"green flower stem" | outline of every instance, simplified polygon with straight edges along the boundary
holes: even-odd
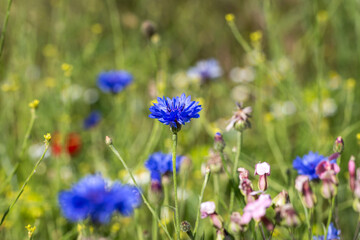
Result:
[[[151,213],[157,220],[157,221],[160,225],[169,239],[173,239],[172,238],[167,229],[162,223],[154,209],[153,209],[148,201],[142,192],[143,191],[139,191],[144,202],[147,207]],[[139,189],[140,189],[133,175],[131,170],[130,170],[125,162],[122,158],[119,153],[115,148],[111,142],[109,143],[107,143],[109,147],[115,155],[120,161],[123,165],[126,170],[129,174],[135,186]]]
[[[195,226],[193,234],[196,236],[196,233],[199,225],[200,213],[200,207],[202,202],[205,189],[207,184],[209,180],[210,174],[210,169],[207,169],[204,181],[202,186],[201,193],[199,197],[199,202],[197,211],[197,215],[196,219]]]
[[[325,231],[325,235],[324,235],[326,239],[328,233],[328,229],[331,222],[334,205],[335,197],[334,195],[331,199],[330,201],[329,199],[330,206],[328,218],[326,227]]]
[[[259,226],[260,232],[263,240],[267,240],[266,239],[263,227],[261,222],[260,221]]]
[[[158,225],[156,216],[154,215],[153,214],[152,227],[152,240],[157,240],[158,238],[158,228],[157,224]],[[158,215],[159,212],[159,207],[157,206],[155,210]]]
[[[27,178],[13,202],[12,202],[8,208],[5,212],[1,220],[0,225],[1,226],[5,219],[7,215],[8,215],[12,208],[16,203],[22,194],[26,186],[36,171],[37,167],[39,166],[43,159],[49,147],[49,143],[47,140],[45,143],[45,148],[43,153],[39,160],[36,163],[32,171]]]
[[[220,192],[219,177],[219,173],[216,173],[212,176],[214,176],[214,190],[216,198],[215,200],[215,204],[219,211],[219,200]]]
[[[175,132],[173,132],[172,139],[173,143],[172,148],[172,156],[173,174],[174,193],[175,207],[175,227],[177,238],[178,239],[180,239],[180,224],[179,211],[177,193],[177,182],[176,163],[176,156],[177,138],[177,133]]]
[[[237,150],[235,159],[233,169],[232,175],[232,179],[236,179],[237,167],[241,153],[242,139],[242,133],[243,132],[239,131],[237,137]],[[234,202],[234,197],[235,195],[234,188],[231,188],[230,198],[229,211],[229,216],[233,208]]]
[[[298,195],[304,210],[306,222],[308,229],[308,239],[311,240],[313,239],[312,231],[312,227],[308,211],[307,207],[306,207],[302,198],[302,197],[298,191]],[[310,209],[311,213],[309,214],[312,215],[313,209]]]
[[[0,37],[0,58],[1,58],[3,51],[5,36],[8,23],[10,12],[11,7],[12,3],[12,0],[8,0],[7,10],[6,12],[5,19],[3,24],[2,31]]]
[[[355,233],[353,239],[353,240],[357,240],[358,238],[360,227],[360,214],[359,214],[357,227],[356,228]]]

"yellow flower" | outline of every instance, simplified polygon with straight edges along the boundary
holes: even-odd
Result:
[[[61,66],[61,67],[64,72],[64,76],[69,77],[72,75],[73,66],[67,63],[63,63]]]
[[[358,143],[359,145],[360,143],[360,133],[357,133],[356,136]]]
[[[91,27],[91,30],[93,34],[98,34],[102,33],[103,29],[101,24],[97,23],[95,25],[94,23]]]
[[[326,10],[322,10],[318,12],[317,15],[317,20],[318,22],[323,23],[327,21],[328,17],[328,12]]]
[[[233,22],[235,17],[234,18],[234,14],[228,13],[230,14],[226,14],[225,17],[226,21],[229,22]]]
[[[46,57],[54,57],[58,55],[58,51],[56,47],[52,44],[47,44],[47,46],[46,44],[42,50],[43,55]]]
[[[120,230],[120,226],[121,227],[119,223],[114,223],[111,227],[111,231],[112,233],[116,233]]]
[[[270,122],[273,121],[274,117],[270,112],[269,112],[265,114],[265,120],[266,122]]]
[[[44,135],[45,142],[50,142],[51,140],[51,134],[50,133],[46,133],[48,134]]]
[[[352,89],[354,88],[356,84],[356,80],[353,78],[349,78],[348,80],[347,78],[346,85],[347,89],[351,90]]]
[[[33,109],[37,109],[40,102],[40,101],[36,99],[34,100],[28,104],[29,107]]]
[[[24,227],[28,230],[28,234],[29,240],[31,238],[33,234],[36,229],[36,226],[32,227],[30,224]]]
[[[150,39],[153,44],[158,44],[160,40],[160,36],[158,34],[154,34],[151,38],[152,39]]]
[[[261,31],[259,29],[258,31],[252,32],[250,35],[250,40],[253,42],[258,42],[262,39],[262,35],[263,36]]]
[[[83,224],[77,224],[77,230],[79,233],[83,230],[85,229],[85,225]]]

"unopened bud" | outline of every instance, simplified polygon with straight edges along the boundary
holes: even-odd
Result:
[[[338,137],[337,137],[335,141],[333,146],[333,150],[335,153],[339,153],[341,154],[344,150],[344,142],[342,137],[340,136]]]
[[[214,137],[214,149],[219,152],[223,152],[224,149],[226,144],[225,143],[225,142],[221,133],[217,132]]]
[[[106,136],[105,139],[105,143],[108,145],[112,145],[112,139],[108,136]]]
[[[355,189],[356,174],[356,170],[355,157],[353,156],[351,156],[349,161],[348,164],[349,178],[349,182],[351,191],[354,191]]]
[[[156,34],[157,31],[156,26],[154,22],[150,20],[147,20],[143,22],[141,26],[141,30],[144,35],[147,39],[151,39],[151,37],[155,34]]]
[[[191,231],[191,224],[187,221],[182,221],[180,225],[180,229],[181,231],[186,232]]]

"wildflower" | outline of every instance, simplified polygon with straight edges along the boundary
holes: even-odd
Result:
[[[201,203],[200,208],[201,218],[203,219],[209,216],[213,224],[216,229],[221,229],[223,228],[223,224],[221,216],[218,215],[215,210],[216,208],[215,203],[211,201],[207,201],[209,202],[205,202]]]
[[[149,109],[151,113],[149,116],[150,118],[157,119],[162,123],[166,125],[170,125],[173,132],[177,132],[181,130],[181,125],[185,125],[185,123],[190,122],[191,118],[198,118],[200,117],[199,113],[202,109],[198,102],[194,101],[191,101],[191,96],[186,97],[184,93],[179,97],[175,97],[171,99],[163,97],[163,98],[158,97],[157,100],[159,102],[153,104]]]
[[[261,31],[259,29],[258,31],[252,32],[250,35],[250,40],[253,42],[258,42],[262,39],[263,35]]]
[[[344,150],[344,142],[342,137],[340,136],[338,137],[337,137],[334,143],[333,147],[333,151],[336,153],[337,153],[341,154]]]
[[[215,152],[211,150],[210,149],[210,154],[208,162],[206,164],[207,167],[210,167],[212,173],[217,173],[221,172],[223,168],[222,159],[219,153]]]
[[[45,142],[50,142],[51,140],[51,134],[50,133],[46,133],[48,134],[44,135]]]
[[[309,177],[306,175],[298,175],[295,181],[295,187],[302,195],[304,202],[304,203],[307,208],[311,208],[314,207],[316,200],[315,196],[312,191],[310,184]]]
[[[221,133],[217,132],[214,137],[214,149],[219,152],[223,152],[224,149],[226,144],[225,143],[225,142]]]
[[[234,14],[228,13],[230,14],[226,14],[225,17],[226,21],[229,22],[233,22],[235,17],[234,18]]]
[[[36,229],[36,226],[33,226],[33,228],[30,224],[24,227],[28,230],[28,238],[31,239],[33,234]]]
[[[31,109],[37,109],[40,102],[40,101],[36,99],[34,100],[28,104]]]
[[[261,191],[265,191],[267,188],[267,176],[271,175],[270,174],[270,165],[266,162],[262,162],[264,163],[260,163],[256,164],[255,169],[255,175],[259,175],[260,177],[259,181],[258,186]]]
[[[148,159],[145,163],[145,167],[150,171],[151,180],[153,181],[155,180],[161,182],[161,176],[173,172],[172,159],[172,155],[159,152],[158,152],[151,154]],[[178,172],[183,159],[183,156],[177,156],[176,159],[176,171]]]
[[[243,108],[242,103],[237,103],[238,110],[237,108],[237,110],[234,114],[230,120],[230,122],[226,128],[227,131],[231,130],[233,128],[238,131],[242,131],[248,128],[251,128],[251,124],[249,120],[249,119],[251,116],[252,109],[251,107],[247,107]]]
[[[52,152],[53,154],[57,156],[61,154],[61,152],[65,149],[66,152],[71,156],[75,156],[81,149],[82,144],[81,137],[79,134],[72,132],[74,133],[69,133],[67,136],[64,144],[65,146],[61,145],[63,144],[63,139],[62,141],[63,136],[59,133],[56,132],[53,137]]]
[[[239,188],[241,192],[245,197],[246,201],[249,202],[253,201],[253,196],[250,194],[253,192],[252,185],[251,181],[248,179],[249,173],[245,168],[238,168],[239,175],[240,185],[239,183]]]
[[[271,199],[270,195],[261,194],[258,199],[252,202],[248,202],[244,209],[243,215],[240,222],[243,226],[244,225],[248,224],[253,218],[256,221],[260,221],[263,216],[264,218],[266,211],[266,209],[271,206]]]
[[[154,34],[156,34],[157,31],[156,26],[154,22],[150,20],[147,20],[143,22],[141,26],[141,30],[143,34],[147,39],[151,39]]]
[[[137,189],[129,185],[123,185],[119,182],[115,182],[112,186],[109,186],[108,181],[99,174],[89,175],[82,179],[69,190],[60,192],[58,198],[61,210],[64,216],[70,221],[75,222],[83,221],[89,217],[93,223],[108,223],[110,220],[112,215],[115,211],[120,212],[123,216],[128,216],[132,214],[134,208],[139,207],[141,203],[140,195]]]
[[[351,191],[354,192],[355,188],[356,174],[356,170],[355,157],[353,156],[351,156],[349,161],[348,163],[349,179],[349,183]]]
[[[101,113],[98,111],[92,111],[88,117],[84,120],[83,125],[85,129],[89,129],[96,126],[99,123],[101,119]]]
[[[114,94],[116,94],[120,92],[125,89],[128,85],[132,83],[133,79],[133,76],[129,73],[125,71],[121,70],[119,71],[113,71],[103,72],[98,75],[97,84],[100,89],[104,92],[110,92]]]
[[[288,203],[290,203],[290,201],[289,196],[287,191],[283,190],[273,199],[272,203],[273,203],[275,207],[279,207],[283,206]]]
[[[316,167],[325,157],[317,153],[313,153],[311,150],[307,155],[304,155],[301,159],[298,155],[296,158],[293,162],[293,168],[297,170],[299,175],[305,175],[309,177],[309,180],[317,179],[318,177],[315,170]]]
[[[328,226],[328,231],[326,239],[324,236],[315,236],[314,235],[313,240],[329,240],[340,239],[340,237],[341,231],[336,229],[333,223],[330,223],[329,228]]]
[[[277,215],[278,220],[284,220],[287,226],[292,227],[294,227],[298,225],[299,223],[299,217],[298,217],[296,212],[291,203],[288,203],[284,205],[276,208],[275,210]]]
[[[212,79],[219,78],[222,74],[222,70],[217,60],[213,59],[202,60],[198,62],[197,62],[196,66],[190,68],[187,72],[188,77],[192,78],[193,79],[200,79],[201,83],[205,83]]]
[[[238,212],[233,212],[231,216],[230,217],[230,227],[231,231],[235,233],[239,233],[239,232],[244,230],[244,226],[242,225],[241,224],[241,214]]]
[[[73,67],[73,66],[67,63],[63,63],[61,66],[62,71],[63,70],[65,78],[66,77],[70,77],[72,75]]]

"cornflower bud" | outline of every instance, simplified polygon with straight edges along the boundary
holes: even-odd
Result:
[[[341,154],[344,150],[344,142],[342,137],[340,136],[338,137],[337,137],[335,141],[333,146],[333,150],[335,153],[339,153]]]

